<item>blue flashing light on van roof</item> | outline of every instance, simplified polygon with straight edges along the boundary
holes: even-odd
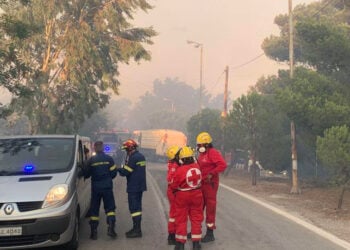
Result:
[[[26,164],[24,167],[24,172],[28,173],[33,172],[33,171],[35,167],[33,164]]]

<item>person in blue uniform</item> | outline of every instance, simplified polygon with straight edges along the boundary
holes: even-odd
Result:
[[[108,235],[113,238],[117,237],[115,230],[115,209],[116,209],[114,196],[113,191],[113,180],[117,174],[117,168],[114,162],[113,158],[103,152],[104,146],[102,141],[97,141],[94,143],[94,147],[96,154],[89,159],[84,170],[84,174],[85,178],[91,178],[91,203],[89,212],[90,214],[90,221],[91,233],[90,238],[96,241],[97,237],[97,230],[99,223],[99,212],[100,208],[101,200],[103,200],[104,207],[107,218],[108,230]]]
[[[144,155],[140,153],[137,149],[137,144],[134,140],[130,139],[123,142],[122,148],[126,151],[127,155],[126,156],[125,163],[122,168],[118,168],[118,172],[119,172],[121,176],[125,176],[127,179],[127,186],[128,200],[129,210],[132,218],[133,224],[133,228],[126,233],[126,238],[135,238],[142,237],[141,225],[142,215],[142,200],[143,192],[147,190],[146,183],[146,161]]]

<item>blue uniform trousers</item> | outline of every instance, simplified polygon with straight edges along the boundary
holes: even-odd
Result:
[[[143,192],[129,192],[128,195],[128,200],[129,210],[131,215],[134,222],[138,222],[141,221],[142,215],[142,200]]]
[[[113,191],[112,189],[94,189],[92,192],[91,202],[90,213],[90,224],[98,226],[99,216],[99,212],[100,208],[101,200],[103,200],[104,208],[106,214],[107,224],[114,224],[115,222],[115,203]]]

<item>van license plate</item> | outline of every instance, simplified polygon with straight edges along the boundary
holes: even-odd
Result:
[[[22,227],[6,227],[4,228],[0,228],[0,237],[3,236],[11,236],[22,235]]]

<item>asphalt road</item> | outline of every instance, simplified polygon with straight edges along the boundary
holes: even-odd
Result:
[[[239,250],[250,249],[265,249],[292,250],[301,249],[314,250],[346,249],[330,241],[291,220],[284,217],[221,186],[219,189],[217,213],[217,229],[215,232],[216,241],[208,243],[202,243],[202,249],[213,249],[218,250],[235,249]],[[113,250],[117,249],[126,250],[133,250],[172,249],[175,247],[167,245],[167,218],[168,204],[166,198],[166,174],[167,168],[166,164],[159,164],[148,162],[147,166],[148,172],[147,180],[148,184],[148,191],[144,193],[143,214],[142,228],[143,234],[143,238],[133,239],[127,239],[124,233],[131,228],[132,222],[128,210],[126,191],[126,183],[125,178],[118,176],[115,180],[115,192],[117,207],[117,230],[118,238],[114,240],[109,238],[106,233],[107,226],[104,217],[103,209],[101,207],[101,217],[98,235],[98,240],[94,241],[89,239],[89,229],[88,218],[81,222],[81,230],[80,235],[81,243],[79,249],[86,250]],[[191,249],[192,244],[188,241],[186,245],[186,249]]]

